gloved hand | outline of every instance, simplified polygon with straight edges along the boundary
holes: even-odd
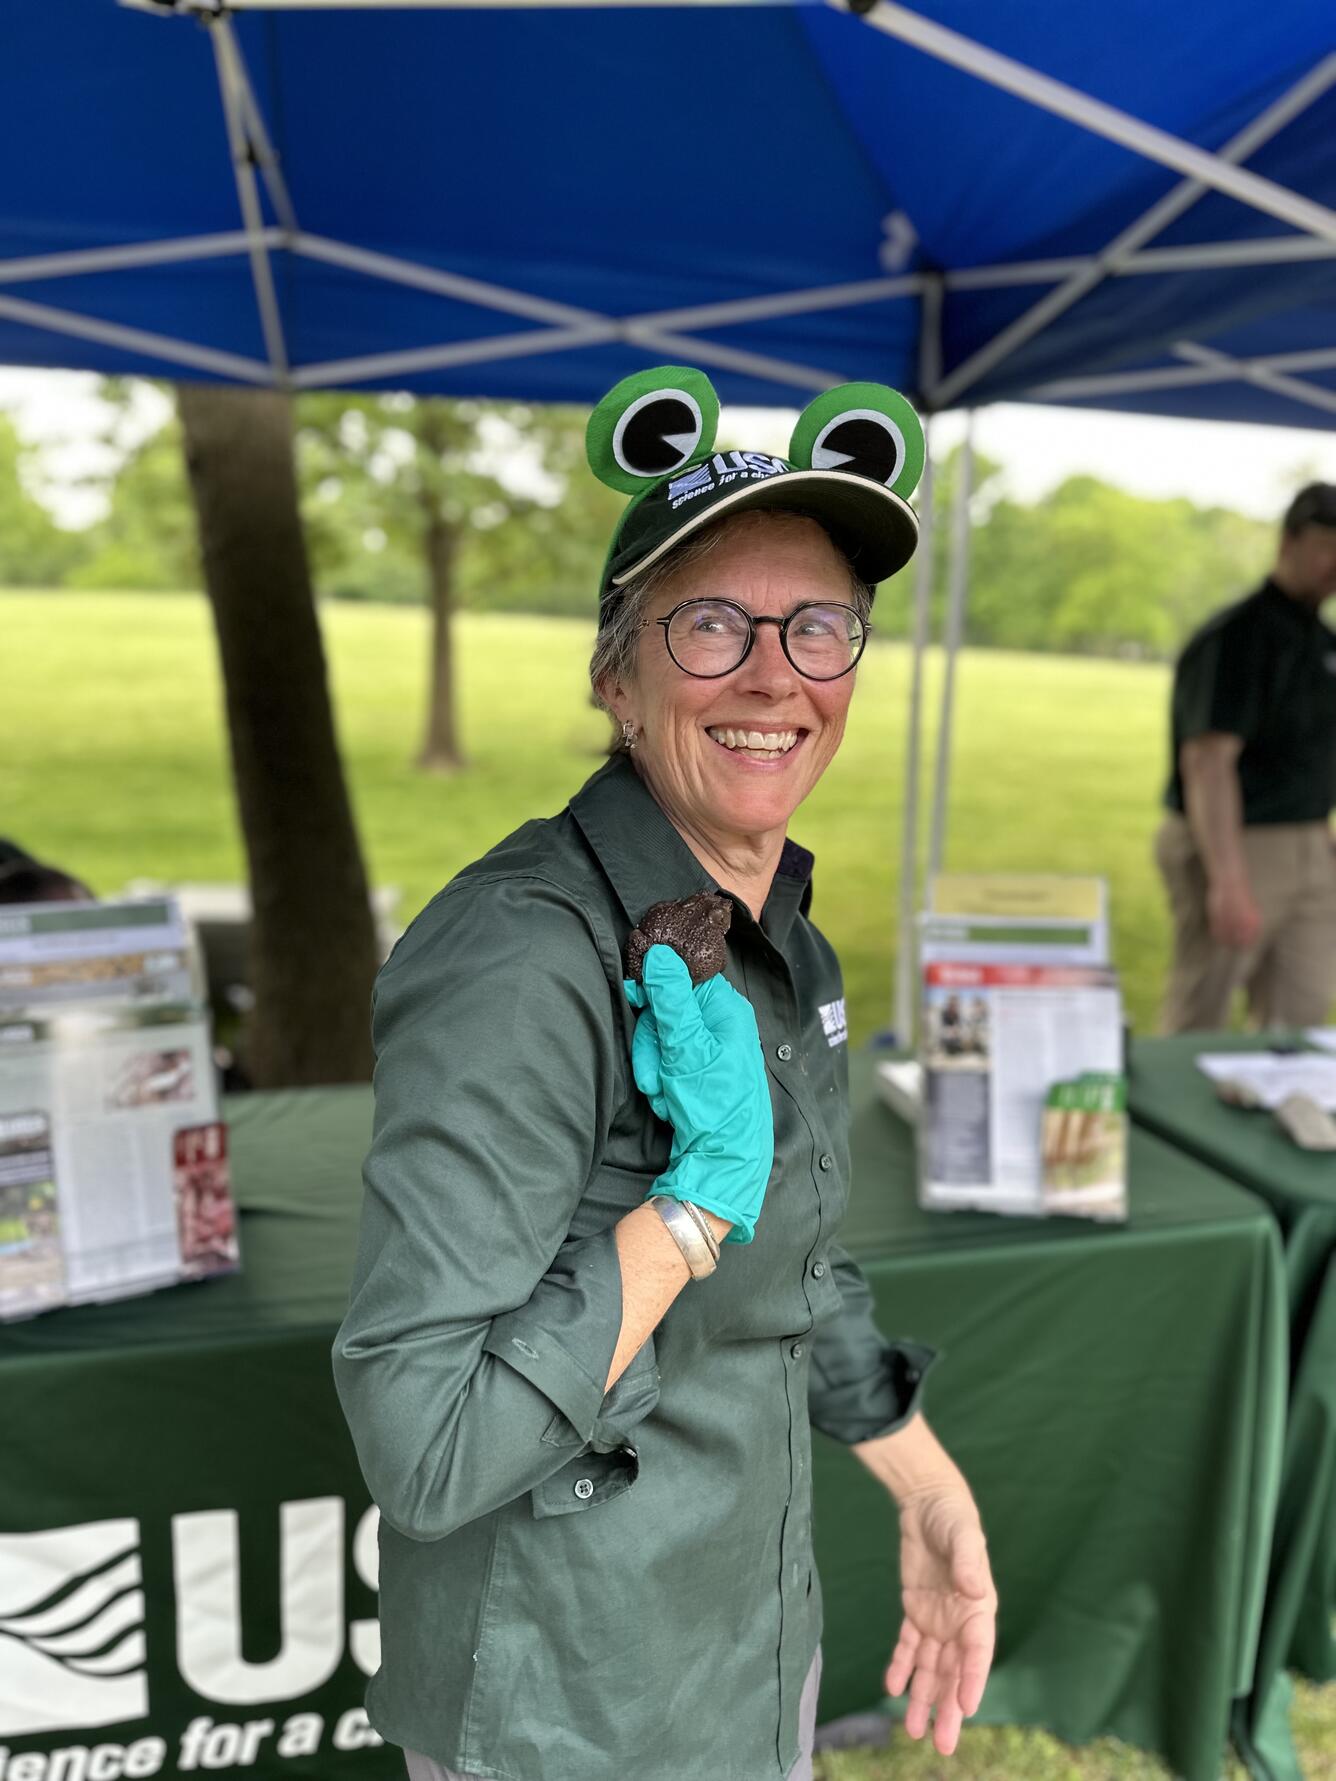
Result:
[[[674,1135],[668,1168],[655,1184],[654,1193],[689,1201],[732,1223],[726,1242],[751,1242],[773,1162],[774,1135],[772,1106],[755,1015],[750,1003],[719,974],[693,988],[688,967],[670,947],[656,944],[645,954],[642,985],[627,980],[623,987],[632,1006],[641,1010],[632,1044],[632,1072],[658,1117],[671,1124]]]

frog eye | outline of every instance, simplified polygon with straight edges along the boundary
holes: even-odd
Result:
[[[627,377],[604,396],[591,415],[586,434],[586,448],[591,469],[602,482],[625,493],[638,494],[651,483],[709,455],[714,446],[719,414],[719,401],[708,379],[698,369],[665,365]]]
[[[918,417],[906,399],[888,386],[872,383],[848,383],[822,393],[802,412],[794,429],[789,457],[796,466],[818,470],[838,470],[868,478],[889,487],[903,499],[909,499],[922,474],[925,452],[924,435]]]

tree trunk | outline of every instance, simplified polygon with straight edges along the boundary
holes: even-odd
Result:
[[[432,454],[433,474],[423,479],[421,490],[424,553],[427,567],[432,616],[432,633],[428,713],[424,739],[417,763],[421,770],[447,774],[461,770],[466,764],[457,734],[453,653],[453,581],[457,538],[441,510],[436,470],[447,445],[439,409],[429,401],[422,403],[418,415],[418,448]]]
[[[454,539],[449,526],[434,512],[425,523],[425,550],[428,566],[432,616],[430,685],[426,732],[418,763],[420,769],[441,773],[457,772],[466,764],[458,742],[454,690],[453,638],[452,634]]]
[[[253,908],[251,963],[255,999],[243,1062],[250,1080],[259,1088],[364,1080],[370,1075],[369,1000],[377,953],[367,882],[334,731],[325,664],[297,502],[290,401],[276,393],[184,384],[177,389],[186,458],[199,527],[202,564],[220,647],[236,793],[250,871]]]

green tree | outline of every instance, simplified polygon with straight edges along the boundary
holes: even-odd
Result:
[[[1202,509],[1183,499],[1152,501],[1086,476],[1070,477],[1037,502],[1023,505],[1001,491],[996,463],[976,460],[966,636],[976,646],[1077,653],[1170,657],[1207,614],[1241,594],[1264,573],[1274,542],[1275,527],[1220,509]],[[933,635],[942,635],[949,571],[949,537],[960,456],[956,449],[938,465],[935,493]],[[915,572],[912,563],[878,595],[877,624],[884,634],[908,634]]]
[[[417,582],[433,613],[429,701],[419,765],[429,770],[453,772],[465,763],[454,711],[451,618],[460,603],[493,609],[593,611],[600,556],[621,500],[584,471],[583,411],[475,401],[418,400],[408,396],[329,394],[306,396],[298,406],[298,446],[307,527],[318,580],[326,592],[402,598]]]
[[[68,585],[89,588],[127,588],[145,591],[169,591],[202,588],[197,530],[188,487],[179,419],[174,414],[159,430],[124,452],[116,468],[104,480],[109,505],[107,515],[87,530],[87,558],[68,578]]]

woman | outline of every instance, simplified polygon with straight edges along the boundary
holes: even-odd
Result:
[[[619,523],[605,572],[592,678],[623,745],[556,818],[528,823],[446,887],[404,936],[376,983],[376,1120],[355,1289],[334,1353],[339,1390],[381,1518],[382,1665],[367,1698],[376,1729],[405,1748],[414,1781],[795,1781],[810,1776],[821,1609],[810,1544],[810,1424],[851,1445],[899,1504],[905,1612],[886,1687],[911,1693],[906,1728],[948,1754],[981,1695],[992,1653],[995,1601],[982,1532],[969,1491],[916,1408],[928,1351],[880,1336],[861,1275],[833,1240],[848,1195],[846,1048],[839,966],[809,918],[812,858],[785,831],[841,742],[874,583],[908,560],[917,532],[907,496],[922,460],[921,432],[902,398],[871,384],[826,393],[799,420],[790,459],[711,451],[718,404],[701,373],[670,367],[619,384],[590,419],[590,461],[607,482],[638,493]],[[650,947],[640,983],[623,983],[627,935],[652,904],[720,890],[731,905],[726,971],[697,986],[671,948]]]

